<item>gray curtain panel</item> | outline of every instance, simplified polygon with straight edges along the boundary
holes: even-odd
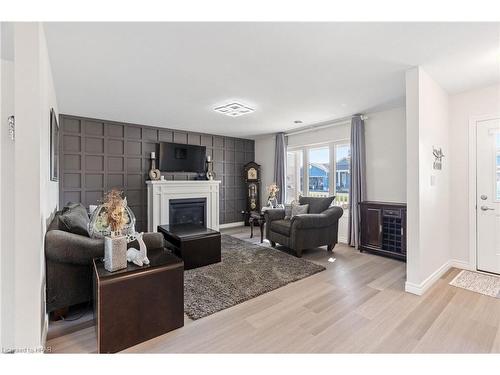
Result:
[[[366,199],[366,182],[365,177],[366,173],[365,154],[365,146],[364,123],[361,115],[353,115],[351,122],[351,163],[350,167],[351,171],[351,185],[349,193],[350,210],[349,211],[349,224],[348,243],[352,246],[358,249],[360,242],[360,214],[359,203]]]
[[[274,173],[274,178],[277,185],[280,189],[277,196],[278,203],[285,203],[286,181],[286,135],[282,132],[276,134],[275,154]]]

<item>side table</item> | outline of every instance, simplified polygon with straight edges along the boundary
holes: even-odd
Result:
[[[260,234],[261,240],[260,238],[260,243],[263,243],[264,228],[265,220],[264,214],[257,212],[251,212],[250,214],[249,221],[251,232],[250,238],[253,238],[253,231],[255,223],[259,224],[260,230]]]

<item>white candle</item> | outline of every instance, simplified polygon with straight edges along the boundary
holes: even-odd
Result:
[[[151,152],[151,159],[155,159],[155,152]]]
[[[210,162],[211,161],[211,157],[209,154],[207,157],[207,162]]]

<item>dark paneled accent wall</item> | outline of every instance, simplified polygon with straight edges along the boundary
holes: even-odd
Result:
[[[254,160],[254,141],[250,140],[125,123],[86,118],[68,115],[60,115],[61,134],[60,151],[61,160],[60,183],[60,208],[68,202],[80,202],[87,207],[91,204],[98,204],[107,190],[116,187],[124,190],[129,205],[137,217],[137,230],[147,230],[147,190],[145,182],[150,168],[150,152],[156,151],[158,157],[158,142],[162,141],[206,146],[208,155],[213,156],[216,179],[222,181],[220,188],[220,224],[242,221],[241,211],[245,208],[246,196],[243,180],[243,165]],[[193,179],[197,174],[175,173],[162,173],[168,180],[182,180]]]

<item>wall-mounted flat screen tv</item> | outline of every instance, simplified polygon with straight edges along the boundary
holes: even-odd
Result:
[[[159,169],[163,172],[182,172],[205,173],[206,147],[202,146],[190,145],[165,142],[160,142],[159,165]]]

